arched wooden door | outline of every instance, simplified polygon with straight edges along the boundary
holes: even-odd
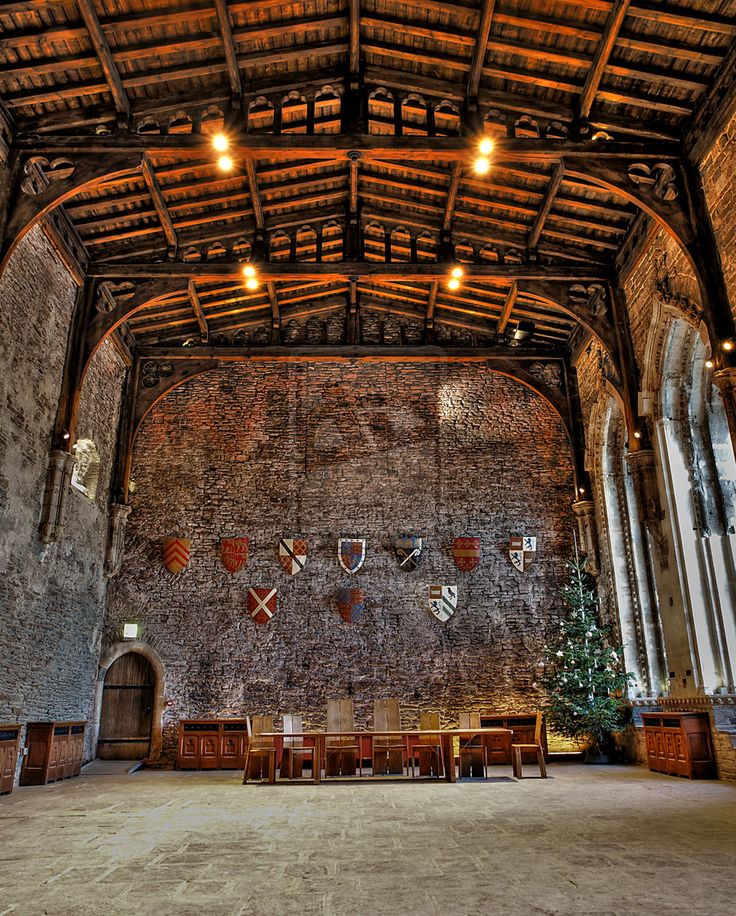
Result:
[[[151,732],[155,682],[154,672],[148,660],[141,654],[129,651],[112,663],[107,671],[104,681],[98,747],[98,758],[105,759],[139,760],[149,755],[151,743]]]

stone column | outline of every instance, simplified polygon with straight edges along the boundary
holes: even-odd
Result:
[[[112,504],[110,510],[110,521],[109,536],[104,567],[104,574],[106,578],[111,578],[117,575],[121,570],[124,554],[124,546],[125,530],[132,506],[124,504]]]
[[[600,567],[598,555],[598,534],[593,500],[580,500],[573,503],[573,509],[576,519],[581,548],[587,559],[587,570],[594,576],[598,576],[600,572]]]
[[[656,472],[656,459],[653,449],[648,448],[626,453],[625,458],[631,470],[636,498],[638,521],[648,530],[653,542],[661,568],[665,569],[668,565],[668,541],[663,529],[664,512],[661,507],[660,495]]]
[[[713,382],[718,388],[721,394],[727,419],[730,435],[732,447],[736,454],[736,367],[726,367],[716,371],[713,376]]]
[[[74,462],[74,457],[71,453],[57,449],[50,451],[40,524],[40,539],[43,544],[49,544],[55,542],[61,538],[63,531],[62,519],[65,500],[71,479]]]

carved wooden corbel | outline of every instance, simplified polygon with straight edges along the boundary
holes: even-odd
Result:
[[[110,517],[109,536],[104,567],[105,578],[112,578],[120,573],[124,556],[124,544],[125,534],[128,518],[132,510],[131,505],[121,504],[112,504],[110,508]]]
[[[573,509],[577,523],[578,535],[582,553],[587,557],[587,571],[597,577],[600,573],[600,567],[598,549],[598,534],[593,500],[579,500],[573,503]]]
[[[69,452],[58,449],[52,449],[49,455],[49,461],[47,469],[46,482],[41,515],[39,539],[44,544],[53,543],[61,539],[63,532],[63,526],[62,522],[64,506],[71,479],[74,463],[74,456]]]

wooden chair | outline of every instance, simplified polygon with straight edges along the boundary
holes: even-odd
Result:
[[[487,749],[482,736],[471,736],[467,738],[460,736],[459,754],[460,772],[461,777],[476,776],[487,777]],[[459,717],[459,728],[476,729],[480,728],[480,713],[461,713]]]
[[[419,734],[418,743],[412,745],[410,749],[410,759],[412,778],[415,774],[415,759],[419,757],[419,775],[434,775],[438,778],[443,777],[445,770],[445,765],[443,747],[439,734]],[[440,730],[440,713],[422,712],[420,716],[419,728],[421,732],[427,732],[435,729]]]
[[[373,775],[384,775],[388,774],[403,775],[404,767],[404,755],[406,748],[402,739],[398,737],[380,736],[372,738],[372,767]],[[374,731],[401,731],[399,699],[375,699],[374,704]]]
[[[541,740],[542,720],[542,712],[537,712],[536,717],[534,735],[534,743],[530,744],[520,743],[511,745],[513,774],[517,779],[522,779],[522,753],[524,750],[536,752],[537,760],[542,778],[547,778],[547,772],[544,757],[544,752]]]
[[[355,763],[357,754],[359,763],[360,774],[362,777],[362,752],[360,748],[360,741],[353,736],[347,735],[343,737],[334,737],[326,739],[325,748],[325,776],[354,775],[356,768]],[[352,699],[327,699],[327,732],[355,732],[353,704]]]
[[[280,777],[291,779],[302,776],[303,757],[307,754],[311,754],[313,772],[318,763],[316,759],[315,747],[305,746],[303,737],[289,737],[303,731],[302,717],[298,715],[283,715],[283,730],[284,734],[282,756],[280,770]]]
[[[267,779],[270,784],[275,784],[275,763],[276,749],[273,737],[262,737],[262,733],[274,731],[273,716],[247,716],[246,722],[248,737],[248,744],[244,770],[243,785],[256,775],[263,779],[263,761],[267,761]]]

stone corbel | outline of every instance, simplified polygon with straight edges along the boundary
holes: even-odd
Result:
[[[668,541],[663,529],[664,513],[662,509],[656,471],[656,461],[653,449],[641,449],[637,451],[628,452],[625,456],[631,470],[636,500],[638,519],[650,534],[661,568],[666,569],[668,565]]]
[[[580,500],[573,503],[573,509],[577,524],[579,540],[582,552],[587,557],[587,570],[594,576],[598,576],[600,572],[600,566],[598,556],[598,536],[595,515],[594,504],[592,500]]]
[[[74,457],[71,453],[54,448],[49,454],[49,458],[40,524],[40,541],[44,544],[49,544],[60,540],[63,532],[62,522],[65,499],[70,485],[74,462]]]
[[[109,536],[104,567],[105,578],[111,578],[119,574],[122,567],[124,552],[125,531],[132,506],[124,504],[113,504],[110,509],[110,517]]]

